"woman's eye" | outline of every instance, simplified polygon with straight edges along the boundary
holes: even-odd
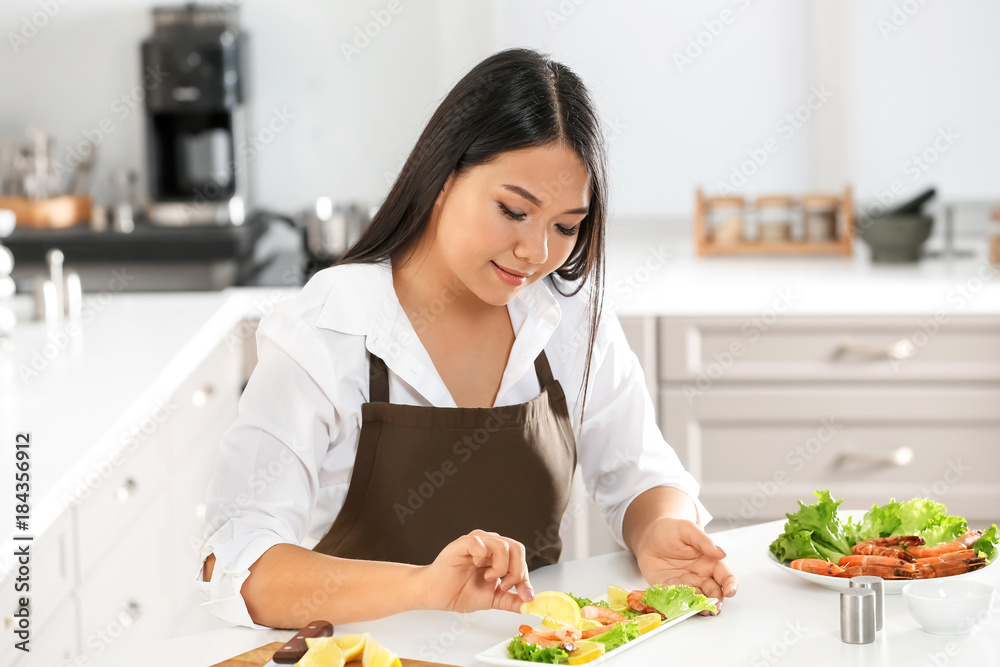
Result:
[[[507,217],[513,220],[522,221],[526,218],[526,214],[522,213],[516,213],[511,210],[507,207],[501,202],[498,202],[498,205],[502,213]]]
[[[579,229],[579,225],[570,228],[560,225],[556,225],[560,233],[567,236],[575,236]]]

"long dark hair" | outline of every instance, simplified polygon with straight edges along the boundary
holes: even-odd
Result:
[[[403,166],[390,191],[362,235],[336,264],[384,261],[417,241],[429,222],[434,204],[449,175],[459,176],[474,167],[488,163],[508,151],[563,142],[578,154],[590,173],[591,191],[588,213],[579,230],[579,240],[565,263],[553,272],[570,288],[564,292],[553,278],[552,283],[562,296],[576,295],[590,280],[590,317],[586,364],[579,403],[581,424],[587,394],[594,343],[601,314],[604,285],[604,243],[608,193],[605,146],[601,127],[592,99],[582,80],[571,69],[531,49],[506,49],[481,61],[454,86],[433,114]]]

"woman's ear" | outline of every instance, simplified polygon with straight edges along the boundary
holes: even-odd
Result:
[[[454,171],[447,178],[438,195],[433,206],[437,208],[441,206],[446,198],[454,182]]]

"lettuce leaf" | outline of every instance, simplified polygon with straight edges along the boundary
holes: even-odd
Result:
[[[645,604],[655,609],[665,616],[665,622],[683,615],[692,610],[698,611],[707,610],[718,612],[715,604],[709,602],[707,596],[699,593],[691,586],[683,585],[674,585],[663,587],[660,583],[646,589],[642,599]]]
[[[933,545],[954,540],[967,530],[965,517],[949,515],[945,505],[927,498],[915,498],[900,504],[893,499],[886,506],[873,505],[861,521],[861,527],[857,541],[889,536],[916,535],[922,537],[927,545]]]
[[[519,635],[513,637],[507,648],[509,656],[516,660],[522,660],[542,663],[555,664],[566,663],[569,654],[558,646],[543,648],[535,644],[524,642]]]
[[[813,492],[819,501],[809,506],[798,500],[800,508],[793,514],[786,514],[787,520],[783,533],[768,547],[778,560],[783,561],[801,558],[820,558],[833,562],[839,561],[841,557],[849,555],[852,542],[857,540],[858,527],[850,521],[846,524],[842,524],[836,511],[842,500],[834,501],[831,496],[829,490]]]
[[[987,560],[987,562],[991,562],[996,554],[998,541],[1000,541],[997,524],[992,524],[972,547],[982,554]]]
[[[606,652],[614,649],[634,639],[638,638],[640,634],[637,623],[633,622],[623,623],[616,626],[607,632],[591,637],[588,641],[598,642],[604,644]]]

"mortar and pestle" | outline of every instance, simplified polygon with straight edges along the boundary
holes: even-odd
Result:
[[[873,262],[886,263],[915,262],[920,259],[922,245],[929,238],[935,218],[922,212],[924,204],[934,197],[937,192],[933,187],[908,201],[877,216],[868,217],[864,224],[858,224],[856,232],[871,248],[872,252],[871,258]]]

